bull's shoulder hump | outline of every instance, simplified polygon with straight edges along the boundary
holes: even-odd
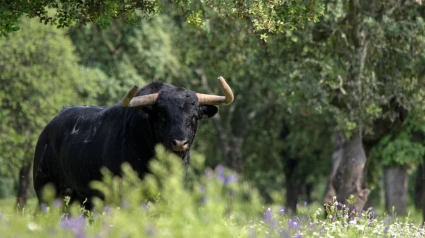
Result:
[[[143,87],[138,91],[137,95],[144,95],[153,93],[157,93],[161,91],[166,91],[171,89],[176,88],[176,87],[170,84],[159,82],[153,82]]]
[[[77,116],[84,115],[96,114],[101,112],[101,111],[105,110],[106,107],[94,106],[67,106],[69,107],[65,107],[60,111],[59,116],[61,115],[65,116],[68,115],[73,115]]]
[[[60,111],[58,115],[53,118],[52,123],[58,123],[62,124],[66,122],[70,122],[81,119],[90,120],[90,119],[95,120],[101,113],[106,108],[94,106],[86,107],[88,106],[68,106],[70,107],[65,107]]]

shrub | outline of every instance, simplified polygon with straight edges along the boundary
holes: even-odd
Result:
[[[194,154],[191,166],[185,169],[179,158],[169,154],[162,148],[158,146],[156,159],[151,162],[150,167],[152,172],[141,181],[130,166],[125,164],[122,168],[123,174],[122,178],[114,177],[108,170],[103,170],[104,177],[103,181],[92,182],[92,187],[105,194],[105,200],[94,199],[95,209],[92,211],[86,211],[76,204],[68,204],[69,199],[52,201],[49,206],[42,206],[41,211],[34,215],[31,211],[19,216],[12,214],[0,214],[0,234],[6,237],[43,237],[47,236],[62,237],[423,237],[425,231],[407,218],[403,219],[392,216],[377,217],[372,208],[359,214],[350,211],[335,200],[325,207],[328,217],[323,219],[322,209],[311,211],[308,203],[299,207],[300,216],[288,216],[284,207],[276,205],[267,207],[260,198],[257,190],[241,179],[233,172],[220,165],[213,169],[203,169],[204,156]]]

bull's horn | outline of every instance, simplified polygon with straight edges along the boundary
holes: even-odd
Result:
[[[153,104],[156,102],[158,95],[158,93],[151,94],[134,97],[138,91],[140,89],[139,88],[136,84],[125,96],[122,100],[122,106],[127,107],[135,107],[144,105],[148,105]]]
[[[218,79],[220,83],[221,88],[226,96],[222,96],[207,94],[203,94],[197,93],[198,100],[200,104],[209,105],[216,105],[221,106],[228,105],[232,103],[234,99],[234,96],[232,91],[230,87],[222,76],[221,75]]]

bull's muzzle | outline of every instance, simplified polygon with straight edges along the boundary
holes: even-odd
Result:
[[[188,150],[189,148],[189,144],[188,140],[178,140],[175,139],[171,140],[171,149],[176,152],[184,152]]]

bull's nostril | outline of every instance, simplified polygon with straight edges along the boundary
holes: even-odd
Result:
[[[178,142],[178,141],[173,139],[171,142],[173,146],[177,146]]]

